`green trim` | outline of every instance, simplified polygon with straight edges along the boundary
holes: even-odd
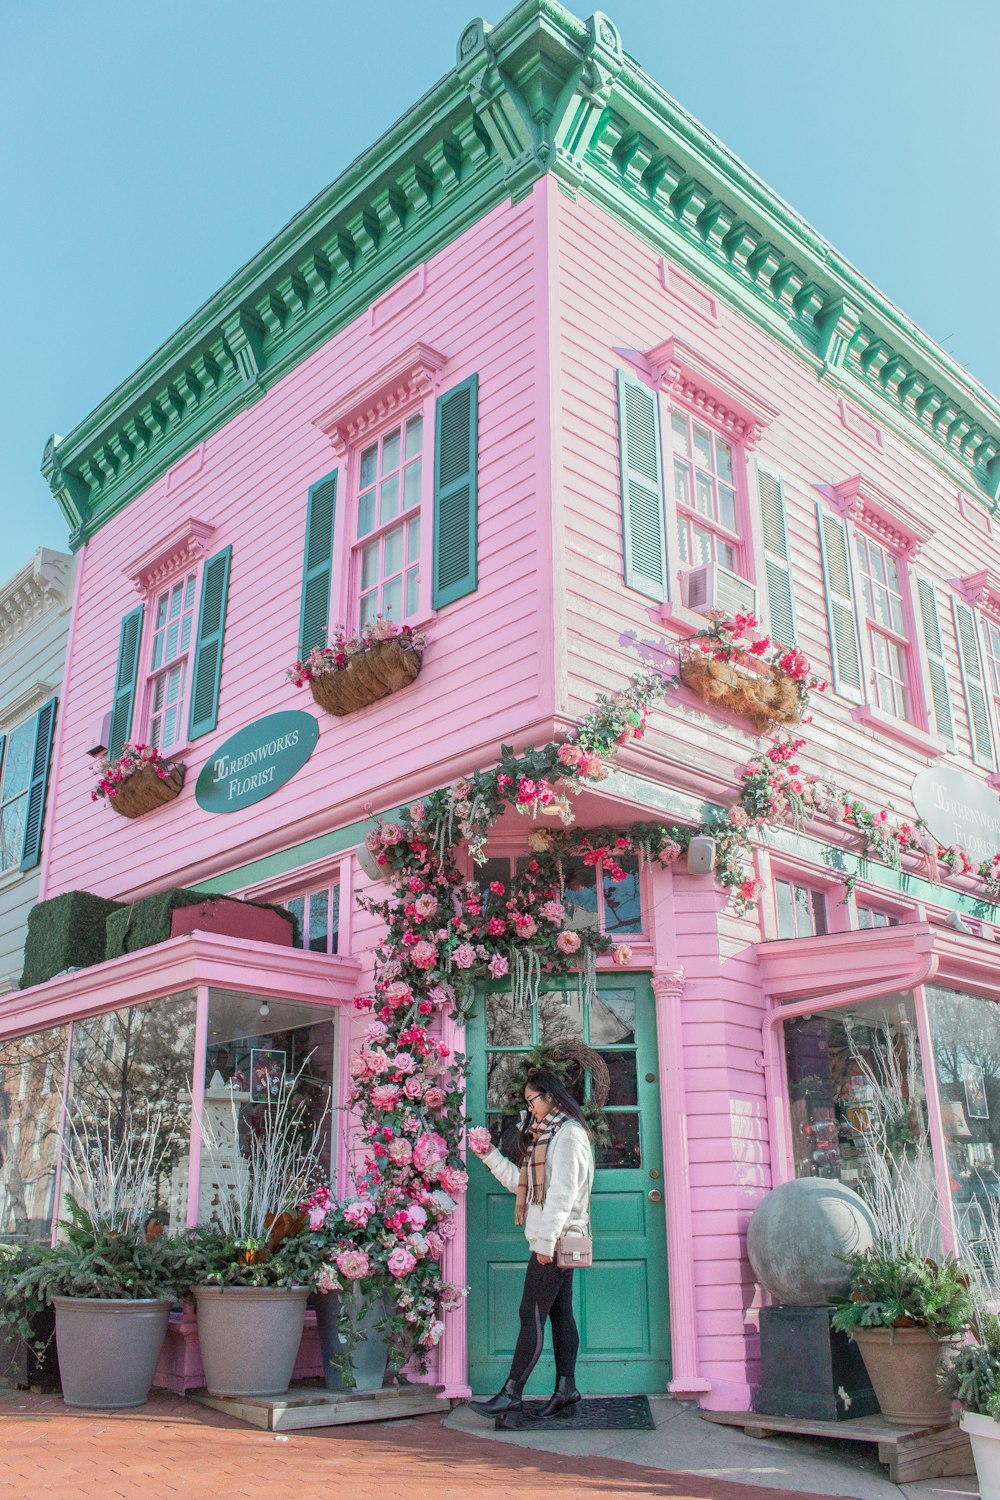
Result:
[[[203,570],[198,625],[194,655],[189,722],[189,737],[191,741],[215,729],[218,721],[218,707],[232,549],[230,544],[207,561]]]
[[[478,584],[478,376],[474,374],[436,399],[435,414],[432,608],[439,609],[475,591]]]
[[[824,379],[997,508],[1000,501],[1000,403],[625,55],[616,27],[599,11],[585,24],[552,0],[525,0],[495,27],[472,21],[460,38],[457,66],[305,209],[65,439],[50,438],[41,468],[71,527],[71,544],[76,548],[180,458],[343,328],[408,271],[462,234],[506,197],[521,198],[548,172],[571,194],[581,190],[802,358]]]
[[[227,871],[220,875],[192,885],[189,889],[208,894],[224,895],[270,880],[275,880],[304,866],[353,848],[362,843],[371,825],[368,819],[359,821]],[[380,816],[390,821],[401,817],[404,809],[398,807],[384,811]]]
[[[118,653],[107,750],[108,761],[116,759],[131,733],[143,628],[144,606],[140,604],[137,608],[127,613],[121,621]]]
[[[299,658],[305,660],[313,649],[327,645],[329,633],[338,470],[336,469],[309,487],[300,606],[299,639],[297,649]]]

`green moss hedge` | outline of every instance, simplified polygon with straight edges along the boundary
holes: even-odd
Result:
[[[24,966],[20,982],[23,989],[45,982],[68,969],[88,967],[103,960],[105,956],[108,918],[120,911],[121,903],[81,891],[72,891],[37,904],[29,913]]]

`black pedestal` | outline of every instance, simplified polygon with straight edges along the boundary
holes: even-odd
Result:
[[[760,1309],[761,1385],[754,1398],[753,1411],[762,1414],[811,1417],[832,1421],[878,1414],[879,1407],[858,1348],[845,1334],[831,1330],[832,1308],[822,1306],[779,1306]]]

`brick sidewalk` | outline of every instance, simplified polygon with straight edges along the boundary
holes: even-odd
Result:
[[[340,1500],[604,1500],[644,1500],[654,1496],[675,1500],[789,1500],[788,1493],[624,1464],[522,1450],[443,1428],[435,1414],[394,1423],[314,1430],[277,1437],[172,1395],[156,1392],[144,1408],[124,1414],[71,1413],[58,1397],[0,1390],[0,1498],[7,1500],[175,1500],[322,1500],[333,1494]]]

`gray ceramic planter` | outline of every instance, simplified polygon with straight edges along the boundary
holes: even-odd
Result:
[[[302,1336],[308,1288],[279,1288],[199,1287],[194,1289],[200,1349],[208,1393],[217,1396],[263,1396],[279,1394],[288,1389]]]
[[[146,1402],[167,1328],[172,1299],[91,1299],[54,1296],[56,1341],[64,1402],[69,1406],[108,1409],[138,1407]]]

